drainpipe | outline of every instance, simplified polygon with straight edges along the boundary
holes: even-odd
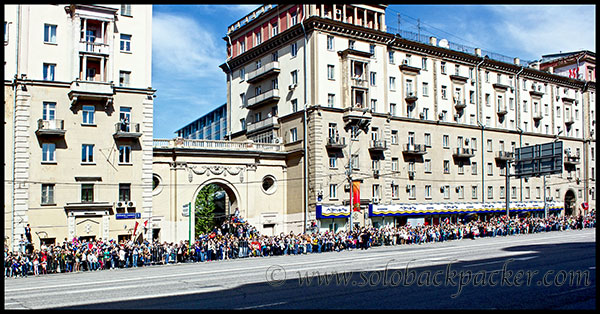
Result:
[[[303,177],[304,211],[304,217],[303,232],[306,233],[308,218],[308,197],[307,182],[308,166],[307,143],[308,136],[307,131],[307,74],[306,70],[307,39],[307,35],[305,30],[304,23],[306,16],[306,8],[304,8],[303,13],[303,18],[301,22],[301,26],[304,33],[304,58],[303,62],[304,80],[304,99],[303,122],[303,147],[304,153],[303,172]]]
[[[480,83],[479,76],[480,78],[479,72],[479,68],[483,62],[489,57],[486,55],[476,66],[476,90],[477,112],[477,123],[481,130],[481,166],[482,198],[482,203],[485,203],[485,175],[484,158],[485,154],[484,147],[484,130],[485,126],[481,123],[480,108],[481,106],[479,94]]]
[[[228,104],[231,105],[231,91],[232,81],[233,75],[232,70],[228,64],[228,60],[226,59],[225,63],[229,70],[228,76],[229,80]],[[231,139],[231,131],[230,133],[231,127],[231,110],[227,110],[227,137],[230,141]],[[231,48],[231,53],[233,53],[233,47],[229,35],[227,34],[228,41]]]
[[[589,176],[589,171],[588,173],[589,165],[589,154],[588,152],[591,139],[591,135],[589,136],[587,135],[591,133],[586,133],[588,134],[584,134],[584,165],[585,172],[584,179],[584,201],[589,204],[589,182],[588,184]],[[587,89],[588,83],[586,80],[582,89],[581,98],[581,103],[583,108],[585,108],[584,103],[584,93]],[[586,121],[582,116],[582,130],[586,129]],[[587,113],[582,111],[582,115],[585,116]]]
[[[16,37],[15,40],[15,75],[13,81],[13,138],[12,161],[12,191],[11,230],[11,248],[14,252],[15,238],[15,188],[16,180],[15,175],[16,171],[15,167],[16,145],[16,138],[15,134],[16,126],[16,97],[19,72],[19,47],[20,39],[19,41],[20,19],[20,11],[21,5],[17,5]]]
[[[524,67],[522,65],[521,68],[517,73],[515,77],[515,87],[516,91],[515,96],[516,122],[517,128],[516,128],[519,133],[519,148],[523,147],[522,146],[522,139],[523,131],[520,126],[520,104],[519,99],[520,91],[519,80],[518,78],[520,74],[524,71]],[[521,203],[523,200],[522,194],[523,186],[523,178],[520,177],[519,180],[520,184],[519,193],[520,197],[519,198]]]

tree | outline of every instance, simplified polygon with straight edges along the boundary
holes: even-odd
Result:
[[[214,211],[216,207],[214,200],[216,191],[217,192],[221,189],[218,185],[214,184],[210,184],[200,190],[195,201],[195,235],[196,239],[201,233],[207,233],[211,231],[214,227]]]

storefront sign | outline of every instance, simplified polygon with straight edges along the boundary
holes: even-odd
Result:
[[[349,218],[350,210],[349,206],[343,206],[323,205],[316,205],[316,215],[317,219],[332,218]]]
[[[472,203],[439,203],[417,204],[392,204],[386,205],[376,204],[369,204],[369,217],[392,216],[419,215],[450,214],[485,213],[502,213],[506,211],[506,206],[504,202],[491,202],[485,203],[476,202]],[[514,213],[530,211],[544,211],[544,202],[530,201],[532,202],[510,202],[510,212]],[[553,201],[546,203],[549,211],[554,211],[562,210],[564,205],[560,202]]]

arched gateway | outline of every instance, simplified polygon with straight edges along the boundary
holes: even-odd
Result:
[[[296,212],[302,213],[302,204],[288,205],[293,200],[287,195],[291,193],[298,194],[303,191],[288,191],[286,182],[289,169],[288,165],[289,153],[283,151],[280,145],[237,142],[177,139],[173,140],[154,140],[153,154],[153,212],[150,226],[153,238],[157,238],[161,241],[173,242],[188,239],[194,231],[193,217],[188,216],[188,206],[193,209],[196,198],[202,189],[210,184],[216,184],[225,191],[225,207],[222,214],[233,214],[238,208],[240,217],[246,220],[262,232],[266,234],[301,230],[302,220]]]

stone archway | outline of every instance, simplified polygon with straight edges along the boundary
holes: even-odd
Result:
[[[571,189],[570,189],[565,193],[564,200],[564,210],[565,216],[570,216],[574,214],[576,214],[576,210],[575,206],[576,202],[576,197],[575,192]]]
[[[237,208],[241,212],[240,206],[242,202],[239,192],[231,182],[221,178],[212,178],[200,184],[194,192],[191,204],[193,208],[196,200],[196,199],[201,191],[209,185],[215,185],[222,189],[222,195],[217,195],[216,199],[215,201],[219,203],[215,212],[215,221],[216,225],[220,225],[224,220],[234,214]],[[191,227],[194,228],[195,224],[194,222]]]

